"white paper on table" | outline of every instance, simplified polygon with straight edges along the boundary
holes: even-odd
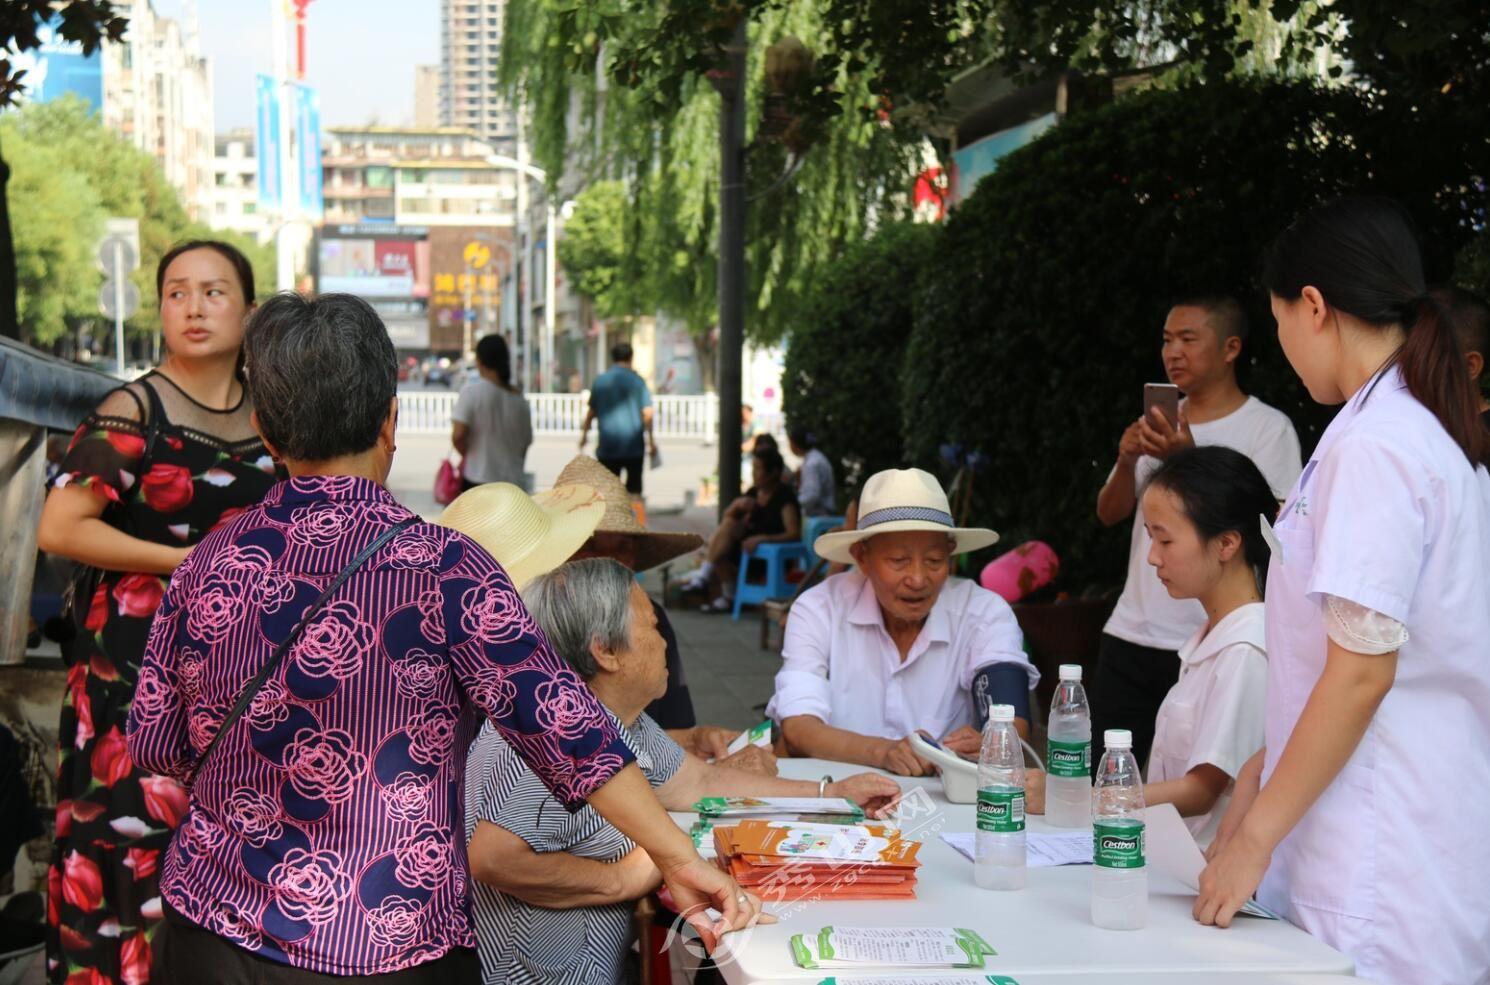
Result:
[[[1030,868],[1083,864],[1092,864],[1093,837],[1090,831],[1079,831],[1051,833],[1026,830],[1027,864]],[[975,859],[976,834],[972,832],[942,832],[940,838],[971,861]]]
[[[1180,874],[1181,882],[1189,889],[1198,894],[1199,877],[1206,864],[1203,853],[1193,839],[1187,839],[1188,846],[1179,850],[1188,857],[1185,860],[1185,871]],[[1270,920],[1279,920],[1278,916],[1254,900],[1248,900],[1237,912],[1241,915]]]

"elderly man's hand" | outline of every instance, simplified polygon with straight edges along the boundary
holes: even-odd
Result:
[[[764,776],[774,777],[778,774],[777,758],[770,749],[757,746],[749,745],[738,752],[718,760],[715,764]]]
[[[932,775],[936,772],[933,764],[917,755],[911,747],[910,740],[906,738],[898,741],[882,740],[883,746],[876,765],[890,773],[907,776],[919,776]]]
[[[1031,768],[1026,771],[1025,802],[1025,809],[1027,813],[1041,815],[1045,814],[1046,784],[1046,772],[1037,768]]]
[[[982,736],[978,731],[970,726],[963,726],[946,735],[941,741],[941,745],[950,751],[965,758],[977,759],[981,752]]]

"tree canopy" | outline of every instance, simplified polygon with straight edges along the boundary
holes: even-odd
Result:
[[[907,217],[911,183],[951,132],[945,101],[950,82],[967,69],[993,63],[1016,77],[1032,78],[1068,68],[1107,72],[1158,66],[1186,80],[1218,80],[1238,74],[1303,75],[1352,71],[1356,80],[1381,90],[1457,99],[1478,113],[1490,51],[1490,0],[1412,0],[1386,5],[1361,0],[1143,0],[1115,6],[1100,0],[677,0],[640,5],[619,0],[509,0],[498,81],[530,112],[533,153],[556,187],[609,178],[621,180],[628,209],[620,237],[640,306],[667,309],[701,331],[714,322],[718,103],[710,82],[725,66],[725,48],[742,20],[748,37],[749,174],[747,331],[757,339],[773,339],[791,328],[811,282],[847,245],[871,234],[881,223]],[[790,37],[806,39],[811,58],[782,58],[768,66],[767,48]]]
[[[143,299],[139,312],[126,323],[127,335],[136,336],[159,330],[154,278],[157,262],[172,245],[186,238],[216,238],[231,242],[251,258],[259,284],[272,285],[274,274],[273,250],[240,235],[211,230],[190,220],[177,191],[167,181],[154,158],[106,128],[83,101],[70,97],[57,101],[23,106],[0,115],[0,146],[4,147],[11,169],[9,201],[17,265],[18,319],[22,340],[47,345],[63,337],[69,329],[85,328],[99,319],[97,293],[103,278],[94,264],[94,251],[107,217],[138,218],[140,225],[140,268],[131,276]]]
[[[60,4],[53,0],[7,0],[0,8],[0,108],[14,104],[26,87],[25,70],[14,68],[8,56],[9,51],[26,52],[41,45],[40,29],[54,17],[58,18],[58,31],[64,39],[81,44],[84,54],[91,54],[106,40],[121,41],[127,28],[127,18],[120,15],[123,5],[104,0],[69,0]]]

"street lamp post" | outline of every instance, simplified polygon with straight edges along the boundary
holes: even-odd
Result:
[[[745,103],[746,26],[743,14],[725,51],[728,58],[723,68],[710,77],[720,95],[720,192],[718,282],[719,324],[718,381],[719,402],[718,501],[720,512],[740,494],[742,427],[741,422],[745,260]]]
[[[541,349],[541,361],[539,369],[539,389],[553,391],[553,357],[557,276],[556,267],[556,246],[557,212],[553,197],[545,189],[546,216],[544,337]],[[546,182],[546,172],[528,163],[502,155],[493,154],[487,157],[487,161],[497,167],[513,170],[543,186]],[[526,194],[520,197],[518,222],[519,254],[524,252],[524,234],[527,224]],[[521,329],[525,319],[522,308],[528,305],[528,298],[524,297],[518,307],[517,320],[519,343],[526,342]]]

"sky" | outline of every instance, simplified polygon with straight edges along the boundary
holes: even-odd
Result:
[[[322,126],[361,125],[375,120],[387,124],[412,123],[415,65],[439,63],[439,0],[313,0],[307,14],[307,82],[319,90]],[[220,133],[236,127],[254,126],[254,74],[271,70],[269,4],[277,0],[196,0],[203,53],[211,59],[214,79],[215,129]],[[154,0],[154,7],[161,16],[182,17],[187,0]]]

